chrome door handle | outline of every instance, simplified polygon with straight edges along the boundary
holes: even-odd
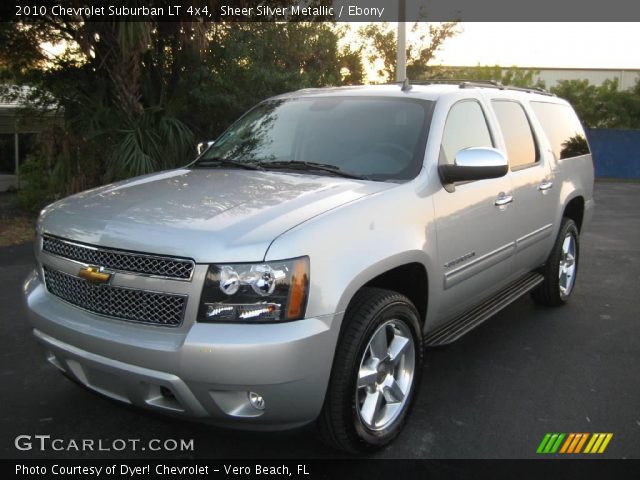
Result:
[[[538,188],[541,191],[545,191],[551,189],[553,185],[553,182],[549,181],[545,181],[539,185]]]
[[[495,206],[502,207],[507,205],[508,204],[513,202],[513,196],[509,195],[501,194],[496,199],[494,203]]]

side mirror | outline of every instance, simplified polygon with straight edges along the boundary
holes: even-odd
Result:
[[[444,184],[452,184],[456,182],[496,178],[504,176],[508,171],[508,163],[506,158],[500,150],[494,148],[484,147],[471,147],[457,152],[455,156],[454,164],[450,165],[439,165],[439,173]]]
[[[203,141],[198,143],[196,149],[197,149],[197,153],[198,157],[200,155],[211,146],[216,142],[211,140],[209,141]]]

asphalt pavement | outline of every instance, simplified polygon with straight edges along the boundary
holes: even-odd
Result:
[[[396,443],[374,456],[381,458],[532,458],[546,432],[609,432],[614,434],[602,458],[640,458],[640,183],[598,182],[595,189],[596,209],[593,222],[582,238],[581,261],[577,284],[569,304],[557,309],[537,307],[527,295],[451,346],[428,350],[423,380],[414,411]],[[165,458],[305,458],[345,456],[319,443],[311,428],[275,433],[232,431],[149,413],[102,398],[72,383],[45,362],[25,319],[21,296],[22,281],[33,266],[32,245],[0,248],[0,372],[2,399],[0,404],[1,458],[124,458],[161,456]],[[111,451],[96,452],[17,450],[13,442],[18,435],[48,435],[65,440],[97,439],[193,439],[193,452]]]

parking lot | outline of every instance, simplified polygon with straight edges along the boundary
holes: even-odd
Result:
[[[383,458],[535,458],[537,446],[546,432],[611,432],[614,436],[603,456],[610,458],[640,458],[640,183],[597,182],[595,219],[582,237],[581,263],[576,289],[569,304],[556,310],[536,306],[527,295],[451,346],[428,351],[420,393],[408,424],[395,443],[375,456]],[[147,456],[226,458],[335,457],[343,456],[318,442],[309,428],[280,433],[262,433],[231,431],[155,415],[108,401],[75,385],[46,364],[24,318],[20,286],[33,264],[32,245],[0,248],[0,309],[2,401],[0,408],[3,435],[2,458],[55,457],[143,457]],[[64,439],[194,439],[194,452],[115,451],[94,453],[18,451],[14,446],[15,436],[42,434]]]

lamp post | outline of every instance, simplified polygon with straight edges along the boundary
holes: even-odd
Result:
[[[406,0],[398,0],[398,16],[397,39],[397,51],[396,74],[396,82],[403,82],[406,78],[406,22],[405,24],[406,16]]]

